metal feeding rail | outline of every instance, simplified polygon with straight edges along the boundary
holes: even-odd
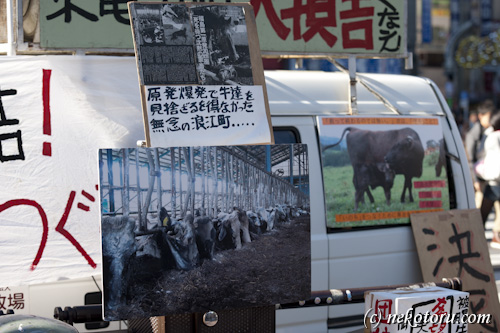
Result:
[[[421,283],[405,285],[397,285],[379,286],[363,288],[335,289],[320,291],[313,291],[309,299],[293,303],[281,304],[274,306],[270,306],[251,308],[220,311],[220,312],[209,311],[205,313],[183,314],[168,316],[164,317],[164,326],[168,329],[159,332],[215,332],[236,331],[244,316],[247,325],[258,325],[258,332],[274,332],[275,309],[283,309],[337,305],[355,303],[363,303],[365,292],[378,290],[411,289],[430,287],[440,287],[455,290],[462,290],[462,280],[456,278],[445,278],[440,282]],[[54,309],[54,318],[69,324],[94,322],[102,320],[102,305],[87,305],[85,306],[65,307],[64,311],[60,306]],[[152,327],[148,330],[139,330],[143,332],[157,332]],[[266,322],[266,328],[261,326]]]

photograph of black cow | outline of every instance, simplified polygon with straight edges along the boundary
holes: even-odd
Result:
[[[126,319],[286,303],[308,298],[311,290],[310,271],[309,169],[307,147],[299,144],[295,145],[105,149],[99,151],[100,189],[102,234],[104,317],[108,320]]]
[[[438,144],[443,139],[441,127],[437,121],[432,124],[415,122],[418,126],[410,123],[379,124],[373,122],[354,124],[347,122],[334,125],[322,125],[320,135],[325,186],[328,223],[330,227],[362,226],[409,223],[409,217],[396,214],[362,215],[366,213],[403,212],[433,209],[441,210],[449,208],[448,187],[443,185],[447,181],[447,173],[436,172],[441,170],[440,150],[444,151],[444,147]],[[439,179],[445,182],[431,182]],[[418,189],[413,185],[416,181]]]

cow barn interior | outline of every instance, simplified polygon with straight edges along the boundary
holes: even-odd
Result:
[[[101,150],[99,154],[102,215],[137,215],[141,224],[141,217],[147,207],[147,213],[158,214],[161,207],[165,207],[174,218],[182,218],[189,210],[193,213],[196,208],[209,215],[219,211],[227,211],[235,206],[245,210],[273,206],[277,203],[297,201],[298,205],[309,193],[308,181],[307,148],[303,145],[261,145],[257,146],[191,147],[154,148],[150,149]],[[148,177],[147,183],[139,176],[145,169],[149,174],[156,173],[156,177]],[[169,172],[168,177],[162,177],[163,172]],[[197,185],[190,187],[191,183]]]

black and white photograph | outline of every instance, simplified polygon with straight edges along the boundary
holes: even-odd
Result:
[[[311,294],[309,172],[307,145],[298,144],[284,145],[99,149],[99,182],[101,218],[103,267],[103,311],[105,320],[117,320],[218,310],[289,303],[309,298]]]
[[[191,10],[192,22],[194,30],[196,50],[197,50],[198,69],[200,76],[201,84],[210,85],[222,85],[226,84],[249,85],[253,85],[252,70],[250,58],[250,51],[243,7],[237,6],[192,6]]]
[[[199,80],[196,70],[196,65],[193,35],[189,14],[188,6],[177,4],[152,4],[130,3],[130,15],[132,19],[132,27],[134,31],[134,39],[141,83],[145,85],[152,84],[198,84]]]

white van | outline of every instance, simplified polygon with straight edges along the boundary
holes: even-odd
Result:
[[[411,227],[407,225],[381,228],[340,230],[328,228],[325,213],[325,202],[322,176],[321,155],[318,132],[318,116],[349,116],[349,76],[340,72],[292,71],[266,71],[266,81],[275,139],[276,143],[300,142],[308,145],[310,176],[312,280],[312,291],[347,288],[353,288],[423,282]],[[457,127],[445,100],[436,85],[428,79],[404,75],[358,74],[358,78],[370,87],[370,91],[358,81],[356,88],[358,115],[369,116],[390,115],[394,116],[441,117],[442,130],[446,146],[450,197],[450,209],[469,209],[474,207],[474,193],[465,153]],[[348,332],[362,327],[364,304],[350,304],[276,310],[276,332]],[[75,306],[99,302],[100,277],[29,286],[31,314],[52,318],[54,307]],[[113,322],[104,324],[74,324],[80,332],[118,331],[127,329],[125,322]],[[389,103],[394,109],[388,108]]]

